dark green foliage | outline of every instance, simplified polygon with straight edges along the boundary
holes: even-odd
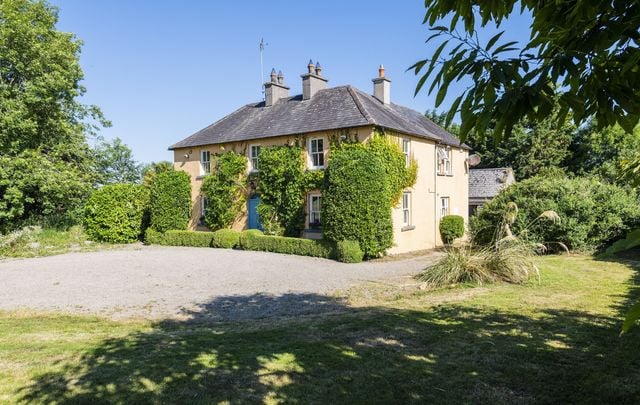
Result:
[[[261,199],[257,209],[266,232],[273,234],[283,234],[297,237],[304,224],[304,210],[306,186],[318,181],[311,176],[305,177],[303,150],[298,146],[269,146],[262,149],[259,156],[259,178],[258,189]]]
[[[471,130],[483,137],[489,127],[497,139],[507,137],[516,123],[526,117],[539,122],[551,113],[558,91],[560,107],[559,122],[570,112],[577,126],[591,117],[596,117],[600,128],[618,124],[630,133],[640,118],[640,99],[636,90],[640,87],[639,61],[640,57],[640,3],[623,0],[563,1],[510,0],[490,2],[435,0],[425,2],[426,11],[424,22],[434,32],[427,41],[434,51],[429,58],[419,61],[411,67],[420,78],[416,88],[417,94],[427,81],[431,82],[429,93],[438,88],[435,100],[436,107],[444,101],[450,85],[458,81],[473,82],[453,101],[447,116],[447,125],[459,111],[462,121],[460,136],[464,141]],[[479,43],[476,30],[482,27],[500,26],[511,14],[523,11],[532,15],[531,32],[528,40],[520,42],[501,37],[505,32],[500,32],[484,44]],[[434,40],[440,44],[429,43]]]
[[[336,242],[336,260],[346,263],[358,263],[362,261],[364,254],[360,248],[358,241],[348,240],[343,241]]]
[[[150,187],[150,217],[151,225],[156,231],[163,232],[170,230],[186,230],[189,221],[191,210],[191,186],[189,174],[183,171],[166,171],[158,174],[154,177]]]
[[[31,223],[41,223],[46,219],[47,224],[53,226],[76,222],[82,219],[82,209],[86,200],[91,192],[92,179],[90,174],[83,171],[76,165],[44,154],[37,151],[26,151],[16,156],[0,156],[0,232],[5,233]]]
[[[216,248],[223,248],[230,249],[235,247],[239,245],[240,232],[230,229],[221,229],[213,232],[212,246]]]
[[[157,162],[152,162],[146,165],[142,169],[142,183],[146,186],[150,186],[155,176],[161,173],[175,170],[172,162],[166,161],[161,161]]]
[[[254,232],[255,230],[243,231],[240,237],[240,247],[245,250],[262,251],[296,255],[329,258],[335,257],[335,253],[334,244],[328,241],[297,238],[278,236],[265,235],[260,232]]]
[[[127,243],[137,241],[144,232],[144,216],[149,203],[149,191],[141,185],[129,184],[114,184],[105,186],[93,192],[85,206],[84,213],[84,223],[87,235],[93,240],[117,243]]]
[[[213,156],[211,174],[204,179],[201,189],[202,193],[208,199],[208,206],[206,211],[205,222],[210,229],[215,230],[230,227],[241,212],[246,201],[246,178],[247,160],[245,156],[231,151]]]
[[[165,244],[164,234],[160,232],[156,231],[153,228],[149,227],[145,230],[144,237],[144,243],[148,245],[165,245],[166,243]]]
[[[492,242],[496,228],[501,222],[508,203],[513,201],[520,210],[512,227],[514,234],[519,234],[521,230],[527,229],[526,235],[520,235],[534,242],[562,242],[571,249],[588,251],[601,249],[623,236],[640,223],[640,208],[636,195],[620,187],[602,182],[594,178],[569,178],[561,176],[537,176],[512,185],[480,209],[470,221],[470,231],[474,243],[484,245]],[[554,210],[562,220],[554,223],[546,223],[528,227],[539,215],[548,210]]]
[[[384,164],[377,155],[363,144],[345,144],[332,150],[331,158],[325,173],[325,182],[323,192],[322,216],[324,237],[331,241],[357,240],[366,257],[375,257],[384,253],[393,244],[393,234],[391,212],[391,203],[392,197],[389,192],[390,188]]]
[[[212,247],[213,232],[190,231],[182,230],[170,230],[164,233],[164,244],[171,246],[205,247]]]
[[[439,229],[441,237],[444,243],[448,244],[452,243],[456,239],[462,237],[464,234],[464,217],[457,215],[446,215],[440,220]]]

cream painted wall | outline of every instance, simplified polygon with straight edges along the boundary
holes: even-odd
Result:
[[[389,255],[433,248],[443,245],[438,232],[440,197],[450,197],[450,213],[460,215],[468,222],[468,170],[466,166],[467,150],[452,147],[452,160],[453,174],[449,176],[436,175],[436,143],[427,139],[396,133],[387,133],[401,145],[402,138],[411,139],[411,153],[418,165],[418,174],[416,184],[406,191],[411,191],[411,201],[412,229],[403,229],[403,215],[401,201],[392,209],[394,232],[394,245],[389,251]],[[308,139],[319,138],[324,139],[325,157],[325,166],[329,157],[329,139],[347,131],[349,135],[364,143],[373,134],[373,127],[369,126],[342,130],[317,132],[294,136],[286,136],[247,141],[174,150],[174,167],[178,170],[183,170],[191,175],[192,189],[192,217],[189,229],[207,230],[198,224],[200,216],[200,189],[203,177],[200,171],[200,150],[207,150],[214,154],[227,149],[249,156],[249,145],[259,145],[263,147],[275,145],[293,144],[297,141],[304,141],[307,169],[312,165],[308,151]],[[233,225],[233,229],[241,230],[247,227],[247,214],[245,206]],[[307,203],[305,227],[309,225],[308,205],[309,194],[306,198]]]

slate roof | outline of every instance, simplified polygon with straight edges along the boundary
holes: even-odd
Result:
[[[469,199],[489,199],[495,197],[502,189],[515,182],[512,168],[486,168],[484,169],[471,169],[469,172]]]
[[[393,103],[386,105],[370,95],[349,85],[319,90],[310,100],[302,100],[302,95],[282,99],[270,107],[266,107],[264,102],[248,104],[196,133],[169,147],[171,149],[249,140],[285,135],[293,135],[311,132],[369,125],[376,125],[396,131],[429,139],[449,145],[467,147],[463,145],[452,135],[416,111]]]

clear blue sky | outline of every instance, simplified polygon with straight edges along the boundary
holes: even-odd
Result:
[[[308,60],[320,61],[331,86],[350,84],[369,93],[379,64],[383,63],[392,82],[391,98],[393,102],[411,107],[421,112],[434,107],[434,98],[424,92],[413,98],[417,77],[405,70],[417,60],[429,56],[433,49],[426,46],[427,28],[421,24],[424,12],[423,1],[371,1],[361,2],[321,0],[316,2],[256,1],[123,1],[50,0],[59,10],[58,29],[75,33],[84,43],[81,59],[87,92],[82,102],[99,105],[113,126],[101,132],[105,138],[119,137],[133,149],[136,159],[145,162],[173,159],[167,147],[244,105],[261,99],[258,44],[262,36],[268,44],[264,53],[265,77],[273,66],[283,72],[293,95],[301,92],[300,74],[304,73]],[[516,16],[502,28],[507,30],[505,38],[524,41],[528,36],[529,17]],[[448,98],[440,109],[446,108],[462,86],[452,86]],[[487,29],[480,37],[485,40],[496,31]]]

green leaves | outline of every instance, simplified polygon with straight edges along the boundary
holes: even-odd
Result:
[[[424,23],[434,27],[440,20],[450,19],[450,26],[439,25],[431,29],[433,33],[426,41],[438,43],[432,57],[421,60],[411,67],[419,78],[416,87],[416,95],[429,83],[429,94],[436,90],[436,107],[445,100],[451,83],[462,81],[472,85],[460,94],[447,114],[452,119],[460,106],[461,119],[460,138],[464,141],[470,132],[482,137],[490,128],[497,141],[508,137],[516,123],[526,117],[531,120],[542,120],[548,115],[557,92],[562,113],[559,117],[560,124],[567,114],[571,114],[577,127],[594,117],[602,128],[618,124],[630,133],[640,120],[640,21],[640,3],[621,0],[586,2],[540,2],[525,0],[518,1],[512,0],[487,2],[434,0],[426,2]],[[512,13],[516,4],[533,15],[530,40],[522,45],[517,41],[502,41],[505,31],[500,32],[490,38],[483,47],[475,36],[477,15],[481,17],[480,27],[492,23],[497,27]],[[441,57],[448,50],[448,58]]]
[[[243,207],[246,201],[246,182],[247,158],[243,155],[231,151],[215,155],[212,164],[211,174],[206,176],[201,187],[202,195],[206,198],[208,203],[205,214],[205,221],[208,227],[214,230],[230,227],[243,210]]]
[[[151,226],[155,230],[161,232],[165,232],[169,230],[186,230],[191,216],[191,182],[189,174],[183,171],[166,171],[158,174],[154,177],[150,187],[150,208],[149,206]]]

